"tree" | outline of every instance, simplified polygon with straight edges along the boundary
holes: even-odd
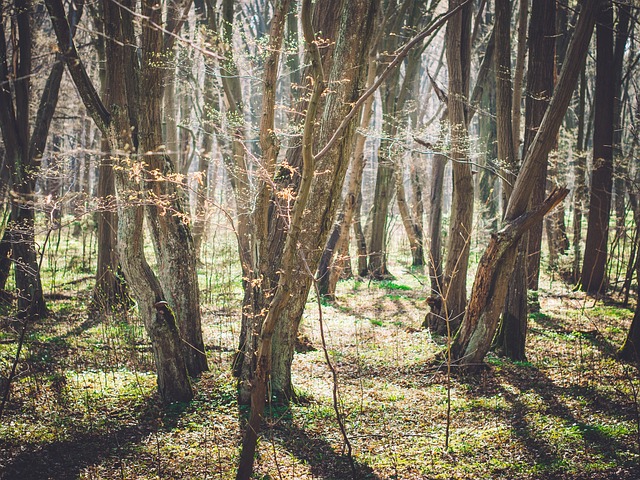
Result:
[[[527,89],[529,93],[525,98],[525,117],[524,148],[525,152],[535,137],[538,128],[543,118],[554,90],[554,77],[555,61],[553,55],[549,55],[549,51],[555,51],[555,3],[550,1],[532,2],[532,8],[529,32],[529,62],[527,72]],[[537,290],[543,226],[541,222],[532,227],[529,233],[527,241],[527,273],[528,277],[527,284],[529,289]],[[532,206],[539,205],[543,200],[546,189],[548,157],[544,159],[545,167],[541,169],[539,175],[534,179],[535,185],[531,201]]]
[[[443,296],[430,315],[438,320],[428,324],[448,324],[447,329],[454,333],[463,317],[467,299],[466,280],[470,248],[470,240],[473,227],[473,209],[474,189],[471,165],[468,159],[468,144],[467,129],[469,112],[467,106],[469,95],[471,16],[471,4],[456,0],[450,0],[449,5],[450,10],[463,5],[460,11],[450,18],[447,24],[446,37],[446,54],[449,77],[448,99],[447,104],[450,127],[450,155],[453,171],[453,196],[444,270],[444,285],[440,286]]]
[[[35,245],[35,222],[34,199],[36,179],[50,124],[56,106],[63,67],[59,62],[52,68],[40,102],[38,112],[31,131],[30,115],[32,62],[32,6],[30,0],[16,0],[14,4],[16,29],[12,29],[12,42],[15,51],[9,54],[4,29],[3,11],[0,11],[0,124],[7,162],[11,177],[11,218],[9,228],[9,242],[11,246],[11,256],[15,266],[15,275],[18,294],[18,317],[23,318],[34,318],[48,315],[43,294]]]
[[[103,13],[106,41],[106,75],[109,111],[98,95],[79,57],[69,30],[69,26],[60,0],[47,0],[46,4],[55,30],[59,49],[64,57],[68,69],[88,112],[109,142],[114,169],[118,209],[118,229],[120,237],[127,240],[118,244],[120,260],[125,274],[130,283],[134,297],[138,302],[139,311],[152,344],[158,377],[158,390],[164,402],[187,401],[192,398],[192,393],[175,316],[165,297],[162,287],[147,262],[144,253],[143,216],[141,174],[144,170],[144,162],[135,156],[138,94],[135,74],[138,70],[137,57],[127,45],[134,45],[132,16],[133,6],[127,1],[120,6],[108,1],[103,2]]]
[[[549,198],[538,207],[528,211],[528,206],[534,186],[530,179],[539,174],[544,165],[544,159],[552,148],[584,63],[600,2],[582,2],[580,14],[555,91],[536,135],[526,153],[505,213],[506,226],[493,236],[480,261],[471,296],[464,319],[451,347],[452,358],[463,365],[477,365],[481,363],[489,349],[498,325],[499,318],[504,304],[509,278],[516,259],[518,241],[531,225],[561,201],[568,192],[566,189],[556,189]]]
[[[588,223],[581,280],[582,289],[589,293],[604,293],[607,288],[605,273],[608,244],[609,218],[611,206],[611,197],[613,181],[613,150],[614,110],[615,94],[613,61],[614,57],[613,10],[612,2],[608,1],[602,4],[596,28],[596,64],[595,109],[593,139],[593,157],[594,165],[591,177]]]

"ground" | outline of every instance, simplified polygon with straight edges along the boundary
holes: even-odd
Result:
[[[486,367],[472,376],[452,369],[450,377],[438,353],[446,350],[447,338],[433,337],[420,327],[426,310],[426,276],[397,268],[395,280],[382,282],[348,280],[340,283],[336,302],[321,305],[327,350],[337,372],[340,403],[358,479],[602,478],[640,479],[639,382],[637,367],[617,362],[614,353],[623,340],[634,312],[584,296],[546,278],[539,293],[540,311],[531,314],[527,348],[528,362],[515,362],[489,355]],[[243,411],[237,407],[230,363],[239,329],[237,276],[231,266],[202,272],[205,337],[211,370],[194,383],[195,401],[163,408],[157,401],[150,349],[134,312],[103,317],[87,312],[91,281],[58,287],[51,316],[30,326],[8,407],[0,421],[0,479],[205,479],[232,479],[239,452]],[[296,355],[293,376],[299,400],[288,407],[273,405],[259,445],[255,479],[351,479],[352,473],[332,403],[333,383],[320,340],[318,307],[314,296],[310,297],[302,332],[316,349]],[[8,372],[15,353],[17,323],[5,316],[0,331],[0,373]]]

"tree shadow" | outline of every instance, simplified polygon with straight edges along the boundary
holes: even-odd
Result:
[[[327,441],[321,437],[313,435],[301,428],[293,424],[290,420],[286,419],[273,428],[286,440],[282,440],[283,447],[299,460],[309,466],[313,478],[326,479],[351,479],[352,475],[348,456],[337,453]],[[382,479],[367,465],[354,460],[358,480],[378,480]]]
[[[481,381],[471,382],[470,396],[500,395],[511,406],[502,413],[505,420],[511,423],[514,434],[522,443],[529,455],[532,462],[539,463],[548,468],[550,474],[570,475],[563,467],[563,457],[552,442],[544,438],[527,417],[534,413],[540,413],[558,420],[558,426],[572,429],[584,442],[585,446],[601,456],[605,461],[614,461],[621,469],[638,467],[624,460],[620,454],[629,450],[629,445],[624,443],[596,423],[578,417],[560,398],[564,396],[587,402],[587,409],[608,415],[618,420],[635,420],[632,412],[627,412],[611,399],[592,389],[578,388],[574,385],[559,386],[543,372],[534,367],[512,367],[506,364],[498,379],[493,370],[486,370]],[[532,392],[540,397],[542,410],[538,407],[533,408],[523,400],[523,393]],[[514,389],[506,388],[499,380],[509,383]],[[639,478],[634,476],[618,478]]]
[[[157,430],[152,412],[157,400],[153,397],[140,407],[141,411],[135,423],[119,424],[114,428],[89,431],[73,432],[70,439],[55,441],[48,443],[11,443],[4,445],[2,449],[9,452],[13,451],[18,453],[0,462],[0,480],[29,480],[52,479],[61,480],[78,478],[82,469],[90,466],[110,457],[119,458],[130,447]]]

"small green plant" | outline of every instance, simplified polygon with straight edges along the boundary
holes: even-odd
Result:
[[[412,288],[406,285],[399,284],[394,282],[395,281],[388,280],[384,280],[379,282],[379,287],[382,288],[390,290],[394,290],[407,291],[412,290]]]

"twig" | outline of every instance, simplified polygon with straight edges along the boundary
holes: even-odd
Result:
[[[347,455],[350,465],[353,480],[358,480],[357,472],[352,454],[352,447],[346,431],[344,420],[339,408],[338,376],[335,368],[332,363],[327,349],[324,332],[323,321],[323,314],[321,301],[321,297],[318,285],[318,281],[311,271],[302,249],[300,249],[299,254],[302,260],[304,266],[312,281],[316,295],[319,317],[319,326],[323,352],[327,364],[332,374],[333,386],[332,392],[333,402],[333,406],[339,426],[347,451]]]

